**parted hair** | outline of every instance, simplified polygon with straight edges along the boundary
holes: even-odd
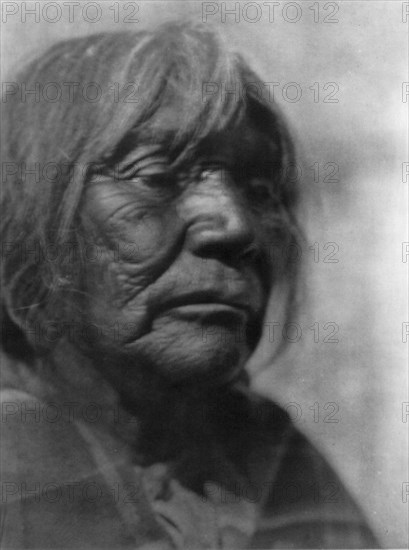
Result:
[[[2,258],[1,271],[2,345],[6,352],[20,356],[46,351],[47,346],[36,338],[35,323],[72,318],[73,307],[81,308],[82,276],[84,266],[79,212],[84,189],[93,173],[113,162],[121,152],[132,134],[137,141],[139,132],[149,136],[152,118],[175,97],[183,99],[183,109],[180,113],[180,126],[169,147],[173,162],[181,164],[193,157],[197,146],[207,137],[241,121],[247,117],[266,135],[275,159],[275,169],[271,176],[271,187],[277,200],[284,239],[297,244],[298,230],[295,216],[298,193],[297,184],[284,168],[295,162],[292,142],[282,116],[261,92],[261,81],[239,54],[231,52],[220,35],[210,25],[168,22],[151,31],[104,33],[68,40],[55,44],[39,58],[23,69],[15,80],[18,85],[16,93],[9,94],[3,104],[1,223]],[[297,276],[297,263],[283,257],[282,265],[276,266],[276,277],[288,283],[287,312],[293,308]],[[247,91],[239,95],[210,93],[220,83],[233,83]],[[266,227],[277,217],[277,211],[266,217]],[[39,92],[22,96],[22,88]]]

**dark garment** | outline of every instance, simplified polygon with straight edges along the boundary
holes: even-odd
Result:
[[[14,376],[14,380],[2,393],[2,547],[7,548],[143,549],[264,548],[371,548],[378,547],[360,512],[327,462],[291,423],[286,413],[273,403],[243,387],[227,388],[205,398],[174,398],[161,404],[142,421],[135,415],[112,408],[112,423],[98,417],[103,404],[105,413],[113,403],[95,401],[95,394],[87,392],[88,400],[80,414],[75,390],[60,393],[38,374]],[[139,434],[133,444],[127,436],[131,433]],[[31,372],[20,366],[20,372]]]

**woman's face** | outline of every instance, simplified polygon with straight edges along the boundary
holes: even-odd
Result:
[[[265,161],[265,138],[248,124],[213,137],[196,152],[195,162],[186,170],[173,173],[167,153],[166,139],[176,133],[178,126],[178,112],[169,108],[153,123],[152,132],[156,137],[155,144],[139,144],[115,166],[115,175],[101,175],[88,184],[82,208],[82,223],[88,243],[94,245],[93,260],[86,263],[87,322],[97,326],[100,337],[92,343],[92,348],[111,358],[110,364],[121,364],[120,358],[127,358],[126,380],[120,380],[122,386],[138,375],[138,366],[151,369],[174,382],[199,381],[210,385],[224,383],[236,377],[254,348],[254,335],[261,326],[271,275],[267,267],[268,238],[263,232],[259,208],[268,208],[268,180],[262,176]],[[124,376],[116,367],[109,367],[112,378]]]

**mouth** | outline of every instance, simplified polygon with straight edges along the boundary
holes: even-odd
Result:
[[[164,300],[155,313],[160,316],[168,314],[182,318],[186,320],[196,320],[200,319],[208,323],[215,322],[225,324],[232,324],[241,325],[246,324],[257,318],[257,313],[250,304],[250,301],[244,293],[229,294],[203,290],[195,292],[183,293]]]
[[[185,311],[201,310],[204,312],[209,312],[213,311],[217,312],[225,310],[234,310],[239,311],[249,316],[253,316],[255,312],[249,304],[250,300],[243,296],[227,295],[215,292],[201,291],[197,292],[177,295],[165,300],[159,309],[164,310],[177,309]]]

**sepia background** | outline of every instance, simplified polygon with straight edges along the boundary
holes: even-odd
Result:
[[[12,81],[14,70],[40,53],[57,40],[107,30],[138,29],[170,19],[189,18],[219,27],[230,46],[242,52],[266,83],[274,83],[274,101],[282,107],[292,129],[299,153],[298,175],[304,195],[302,215],[305,240],[299,252],[303,263],[303,293],[298,316],[283,334],[289,344],[285,353],[272,362],[271,358],[282,336],[283,320],[271,303],[266,322],[269,328],[251,365],[256,386],[285,406],[298,425],[329,458],[360,503],[384,548],[408,547],[408,419],[405,414],[408,392],[406,325],[407,320],[407,261],[402,251],[407,241],[407,180],[404,175],[408,154],[408,103],[402,95],[408,75],[406,4],[399,1],[283,2],[240,2],[162,1],[112,2],[108,0],[91,3],[101,7],[101,18],[93,5],[84,16],[79,7],[70,23],[66,6],[59,21],[54,2],[2,2],[2,82]],[[41,6],[39,20],[22,11],[36,9],[35,4]]]

